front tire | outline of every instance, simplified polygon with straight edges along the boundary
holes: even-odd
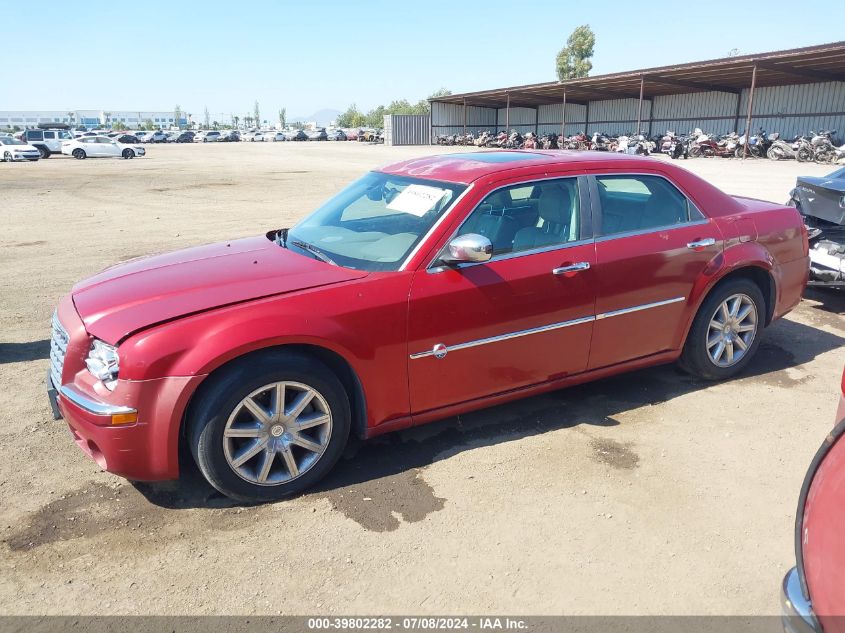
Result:
[[[127,148],[123,150],[122,155],[124,159],[131,159],[135,157],[135,154],[133,150]]]
[[[323,478],[339,459],[348,439],[351,425],[349,398],[338,378],[324,364],[309,356],[298,353],[274,350],[236,362],[211,379],[202,388],[188,418],[188,432],[190,447],[199,469],[211,485],[229,498],[243,502],[264,502],[280,500],[302,492]]]
[[[13,158],[11,152],[7,151],[4,154],[4,162],[13,162]]]
[[[729,378],[743,370],[756,353],[765,323],[766,313],[764,297],[759,287],[750,279],[738,278],[719,283],[710,293],[700,307],[689,332],[680,360],[681,367],[695,376],[708,380],[721,380]]]
[[[84,150],[80,149],[82,148],[78,148],[73,150],[72,155],[75,159],[81,160],[86,158],[87,156]]]

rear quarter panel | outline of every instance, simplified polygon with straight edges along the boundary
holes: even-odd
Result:
[[[779,318],[791,310],[799,303],[807,281],[809,266],[806,235],[803,222],[796,209],[765,201],[736,197],[744,209],[739,213],[726,215],[717,219],[725,239],[725,273],[749,265],[755,265],[766,269],[771,275],[775,283],[775,301],[772,318]]]

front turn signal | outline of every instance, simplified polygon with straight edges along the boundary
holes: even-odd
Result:
[[[138,415],[137,412],[132,412],[128,413],[111,414],[111,425],[123,425],[136,423]]]

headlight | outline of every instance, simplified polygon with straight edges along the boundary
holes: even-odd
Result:
[[[117,381],[119,369],[119,360],[117,348],[95,339],[92,344],[86,359],[86,365],[89,372],[101,381],[107,389],[113,390]]]

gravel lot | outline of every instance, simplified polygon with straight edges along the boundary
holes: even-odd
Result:
[[[63,422],[52,421],[45,392],[50,314],[59,297],[76,281],[120,260],[211,241],[257,234],[293,222],[368,168],[445,148],[390,148],[352,143],[245,143],[228,145],[150,146],[146,159],[77,161],[59,157],[33,164],[0,164],[0,443],[0,610],[3,614],[224,613],[298,614],[509,613],[540,614],[776,614],[779,581],[794,561],[792,539],[795,504],[805,469],[833,421],[845,353],[845,301],[840,293],[812,292],[796,311],[769,329],[752,367],[740,378],[723,384],[702,384],[668,366],[647,370],[487,410],[350,447],[346,458],[317,492],[287,502],[259,507],[234,507],[189,473],[180,482],[138,486],[102,472],[74,446]],[[821,175],[831,168],[791,163],[698,159],[683,164],[728,191],[783,202],[797,174]]]

